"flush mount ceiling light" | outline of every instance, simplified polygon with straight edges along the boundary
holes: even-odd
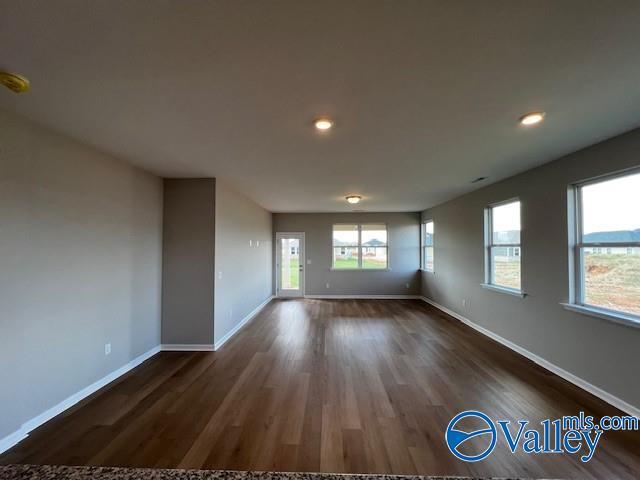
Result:
[[[8,72],[0,71],[0,83],[15,93],[23,93],[29,91],[30,83],[28,79],[20,75],[13,73]]]
[[[521,125],[526,126],[530,126],[538,124],[543,121],[545,116],[545,112],[530,112],[520,117],[519,121]]]
[[[362,197],[358,195],[350,195],[346,197],[347,202],[351,204],[358,204],[361,200]]]
[[[330,130],[333,126],[333,121],[330,119],[326,117],[321,117],[314,120],[314,125],[317,130],[322,131],[326,131]]]

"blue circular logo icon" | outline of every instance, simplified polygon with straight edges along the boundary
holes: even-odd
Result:
[[[458,414],[450,421],[446,431],[445,437],[449,450],[458,458],[464,461],[473,462],[481,460],[487,457],[495,449],[497,438],[497,434],[495,425],[491,419],[484,413],[477,411],[466,411]],[[475,455],[465,455],[459,451],[459,447],[468,440],[482,435],[490,435],[491,439],[486,449],[480,453]],[[486,424],[486,428],[482,427],[478,429],[468,432],[455,428],[456,424],[464,418],[474,418],[479,419],[484,424]]]

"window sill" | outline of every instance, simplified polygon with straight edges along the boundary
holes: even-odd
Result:
[[[495,291],[501,293],[503,293],[521,298],[524,298],[527,294],[519,290],[503,287],[491,284],[483,283],[482,282],[481,287],[483,288]]]
[[[617,313],[593,307],[590,307],[578,304],[566,303],[560,303],[567,310],[610,321],[620,324],[637,328],[640,328],[640,318],[622,313]]]
[[[332,267],[328,270],[338,272],[376,272],[391,271],[391,268],[334,268]]]

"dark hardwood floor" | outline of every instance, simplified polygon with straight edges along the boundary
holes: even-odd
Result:
[[[640,433],[604,433],[593,459],[584,464],[573,454],[511,454],[503,442],[483,461],[469,464],[455,459],[445,446],[444,433],[449,420],[461,410],[478,409],[495,418],[541,420],[586,411],[597,417],[619,411],[427,305],[415,300],[293,300],[272,302],[256,318],[217,353],[166,352],[157,355],[133,371],[46,424],[0,458],[0,463],[31,463],[262,470],[415,474],[440,474],[583,478],[637,478],[640,471]]]

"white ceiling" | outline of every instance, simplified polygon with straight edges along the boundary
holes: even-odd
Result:
[[[0,106],[167,177],[215,176],[225,179],[271,211],[347,211],[353,208],[343,200],[347,193],[363,194],[362,210],[414,212],[640,125],[640,3],[636,1],[536,1],[318,0],[264,1],[0,0],[0,68],[22,73],[31,79],[32,90],[23,96],[0,90]],[[531,110],[547,111],[546,123],[532,130],[517,126],[517,117]],[[310,124],[320,113],[332,116],[337,124],[329,135],[318,135]],[[470,180],[488,175],[489,181],[471,186]]]

